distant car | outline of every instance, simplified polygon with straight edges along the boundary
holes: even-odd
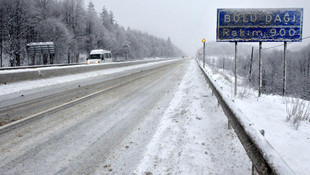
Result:
[[[92,50],[89,55],[89,56],[86,61],[87,64],[96,64],[106,62],[112,62],[112,55],[111,51],[100,49],[96,50]]]

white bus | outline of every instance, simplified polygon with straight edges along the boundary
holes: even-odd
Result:
[[[99,63],[108,62],[112,62],[112,55],[111,51],[100,49],[96,50],[92,50],[89,55],[89,56],[86,61],[87,64],[90,64],[95,63],[95,64]]]

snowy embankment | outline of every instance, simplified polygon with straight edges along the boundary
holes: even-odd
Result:
[[[217,102],[206,82],[203,75],[196,62],[192,60],[187,72],[184,77],[169,105],[164,113],[156,132],[147,147],[147,150],[144,156],[134,174],[182,174],[186,175],[191,174],[214,174],[223,175],[234,174],[239,175],[246,174],[250,174],[251,167],[251,163],[244,150],[234,131],[227,128],[227,120],[222,110],[217,104]]]
[[[287,121],[287,109],[292,107],[290,98],[288,98],[276,95],[263,95],[258,98],[257,96],[258,92],[246,86],[243,79],[238,79],[238,95],[234,98],[233,92],[234,84],[233,86],[234,77],[228,72],[208,67],[206,67],[206,71],[211,75],[213,80],[221,87],[225,95],[233,100],[236,107],[240,109],[248,119],[255,123],[256,127],[265,131],[265,137],[267,140],[296,173],[296,174],[305,175],[310,173],[310,150],[309,152],[310,145],[310,123],[307,121],[301,122],[297,130],[290,121]]]

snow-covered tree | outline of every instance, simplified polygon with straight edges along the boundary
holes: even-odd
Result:
[[[73,35],[68,29],[64,23],[58,19],[53,18],[49,18],[44,21],[38,26],[38,39],[41,41],[49,41],[54,42],[55,46],[55,58],[54,63],[65,63],[69,60],[65,59],[68,54],[70,46],[70,44],[72,41]]]
[[[173,56],[182,53],[172,43],[170,39],[164,40],[142,32],[130,29],[126,30],[116,22],[113,12],[108,10],[104,7],[99,15],[96,13],[94,4],[90,1],[86,9],[84,6],[84,0],[0,0],[0,24],[1,28],[0,35],[0,51],[3,50],[3,54],[7,59],[8,55],[12,66],[21,65],[27,56],[26,44],[32,42],[46,42],[51,41],[55,43],[55,60],[50,60],[55,63],[77,62],[81,53],[87,54],[93,49],[102,49],[111,50],[113,54],[132,59],[139,59],[145,57],[163,57]],[[33,60],[26,64],[41,64],[38,60]]]

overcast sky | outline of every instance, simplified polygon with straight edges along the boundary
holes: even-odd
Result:
[[[170,36],[173,43],[189,55],[195,55],[196,50],[201,47],[201,39],[205,37],[207,41],[216,41],[216,18],[217,8],[304,8],[304,16],[303,37],[310,36],[310,0],[93,0],[96,10],[99,14],[105,5],[107,9],[113,11],[116,20],[120,25],[145,32],[166,39]],[[310,39],[302,41],[304,43],[295,43],[289,46],[297,47],[302,44],[310,43]],[[263,46],[271,46],[264,43]],[[89,0],[84,3],[88,4]]]

